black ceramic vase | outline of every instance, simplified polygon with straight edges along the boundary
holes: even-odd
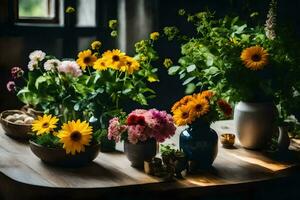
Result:
[[[197,122],[193,124],[188,128],[182,131],[180,135],[180,147],[186,155],[189,162],[189,170],[192,171],[200,169],[206,169],[210,168],[216,157],[218,152],[218,135],[214,130],[210,128],[209,124],[201,121],[197,121]]]
[[[144,166],[144,161],[148,161],[152,159],[156,155],[156,151],[157,145],[155,140],[154,139],[150,139],[144,142],[139,141],[138,143],[134,144],[131,143],[127,141],[124,142],[124,151],[127,157],[131,162],[131,166],[137,168],[143,168]]]

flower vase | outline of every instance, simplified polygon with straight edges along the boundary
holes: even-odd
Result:
[[[206,169],[210,168],[216,157],[218,152],[218,135],[214,130],[210,128],[209,124],[201,121],[191,125],[190,127],[182,131],[180,135],[180,142],[179,140],[180,148],[185,154],[189,163],[189,171],[192,171],[200,169]]]
[[[153,139],[149,139],[145,141],[144,142],[140,141],[135,144],[133,144],[127,141],[124,142],[124,151],[128,159],[130,160],[132,168],[133,167],[142,169],[144,166],[144,161],[149,161],[153,158],[155,157],[157,149],[157,144],[155,140]]]
[[[235,106],[234,115],[234,120],[238,138],[242,146],[248,149],[257,150],[261,149],[266,148],[271,140],[273,135],[278,131],[276,124],[276,120],[278,113],[276,107],[273,103],[258,103],[240,102]]]

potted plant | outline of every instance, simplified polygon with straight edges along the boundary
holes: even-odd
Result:
[[[133,57],[117,49],[103,51],[101,48],[101,41],[96,41],[92,42],[90,49],[82,50],[78,55],[76,60],[72,59],[59,59],[40,50],[33,51],[29,56],[28,72],[24,72],[21,68],[15,67],[12,70],[12,76],[14,80],[9,82],[7,86],[8,90],[16,93],[19,99],[27,105],[48,114],[62,117],[64,121],[69,121],[75,119],[81,119],[87,121],[92,124],[96,132],[101,135],[101,149],[104,151],[113,151],[115,145],[113,141],[108,141],[106,132],[109,119],[113,116],[118,115],[126,108],[128,104],[134,102],[141,105],[147,105],[148,100],[155,97],[155,91],[148,87],[149,83],[159,81],[156,73],[157,69],[150,64],[158,58],[154,48],[154,42],[157,37],[151,39],[141,40],[136,45],[136,53]]]
[[[33,153],[43,161],[49,164],[61,166],[72,167],[81,166],[88,163],[92,161],[96,158],[98,154],[100,149],[99,140],[99,136],[93,131],[93,127],[89,123],[85,121],[81,121],[80,119],[68,121],[60,120],[55,116],[45,114],[45,115],[39,117],[33,121],[32,128],[33,135],[30,141],[30,147]]]
[[[124,139],[124,151],[129,160],[130,160],[133,167],[142,168],[144,165],[144,161],[150,161],[156,154],[157,142],[162,142],[166,139],[174,135],[176,128],[173,122],[172,116],[165,111],[161,111],[154,109],[146,110],[138,109],[133,111],[127,116],[123,119],[116,117],[111,119],[109,123],[108,134],[108,138],[117,142]]]
[[[217,155],[218,151],[218,135],[214,130],[210,128],[210,124],[217,119],[226,118],[230,117],[232,113],[232,109],[230,105],[224,100],[217,97],[214,92],[210,91],[203,91],[203,92],[196,94],[186,96],[181,99],[173,105],[172,110],[174,121],[176,125],[181,126],[188,125],[188,127],[181,132],[179,141],[180,147],[186,155],[189,162],[189,170],[204,169],[210,167],[215,159]]]
[[[187,86],[188,92],[192,92],[195,88],[206,88],[215,90],[218,94],[222,94],[223,98],[233,103],[237,103],[235,109],[234,117],[239,140],[244,147],[252,149],[257,149],[264,148],[269,142],[276,129],[279,115],[281,122],[289,115],[294,113],[288,110],[293,99],[298,99],[300,89],[298,77],[294,75],[300,73],[300,69],[298,66],[300,55],[295,51],[297,42],[290,41],[292,37],[285,36],[275,29],[275,24],[276,15],[275,11],[276,5],[274,0],[270,8],[267,21],[265,25],[251,26],[237,17],[232,17],[226,16],[222,18],[218,18],[210,11],[196,13],[195,15],[187,15],[187,19],[195,25],[196,33],[192,36],[187,36],[183,37],[181,49],[182,56],[179,60],[179,66],[174,66],[169,68],[169,74],[173,75],[178,74],[183,81],[183,84]],[[255,19],[255,14],[250,17],[253,23]],[[278,106],[282,112],[278,113],[277,108]]]

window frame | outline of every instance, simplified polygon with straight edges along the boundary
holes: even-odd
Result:
[[[40,17],[24,17],[20,18],[19,15],[19,0],[14,0],[14,22],[17,23],[23,23],[40,24],[59,24],[59,15],[60,17],[59,8],[59,0],[54,0],[54,5],[55,3],[54,10],[54,17],[50,18]]]

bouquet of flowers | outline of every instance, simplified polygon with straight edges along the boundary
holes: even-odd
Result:
[[[34,134],[33,139],[34,142],[44,147],[59,148],[65,148],[66,154],[70,154],[74,155],[77,153],[84,152],[86,147],[94,144],[98,144],[98,141],[93,132],[93,129],[88,122],[79,120],[73,121],[75,120],[68,121],[65,123],[61,123],[61,121],[55,116],[44,114],[46,115],[40,116],[35,120],[34,119],[32,126],[32,130]]]
[[[186,125],[191,125],[200,121],[206,123],[204,124],[209,124],[218,119],[230,118],[232,114],[232,107],[224,100],[217,97],[214,92],[209,90],[199,93],[191,95],[187,95],[174,104],[171,110],[172,111],[175,124],[179,126]]]
[[[172,116],[165,111],[161,111],[154,109],[146,110],[138,109],[133,111],[123,120],[116,117],[111,119],[109,123],[108,136],[109,140],[114,140],[117,142],[121,140],[125,140],[131,142],[129,143],[135,144],[141,141],[145,141],[152,138],[159,142],[163,142],[165,139],[169,138],[175,134],[176,127],[174,125]]]
[[[299,99],[299,80],[295,74],[300,74],[300,69],[298,66],[300,56],[297,50],[297,42],[293,41],[288,31],[276,29],[276,4],[272,0],[271,8],[268,14],[268,18],[265,25],[261,24],[252,27],[237,16],[233,17],[226,16],[221,18],[217,18],[214,13],[209,11],[196,13],[195,15],[182,14],[187,17],[187,21],[191,23],[195,26],[195,32],[191,35],[179,36],[178,32],[165,32],[165,34],[170,35],[174,38],[179,38],[181,42],[181,56],[178,61],[178,66],[169,67],[169,74],[179,76],[183,83],[187,88],[187,92],[191,93],[198,88],[201,89],[211,89],[219,93],[227,100],[234,103],[239,101],[254,102],[274,102],[288,112],[296,109],[289,109],[291,99]],[[251,15],[251,20],[255,21],[255,15]]]

